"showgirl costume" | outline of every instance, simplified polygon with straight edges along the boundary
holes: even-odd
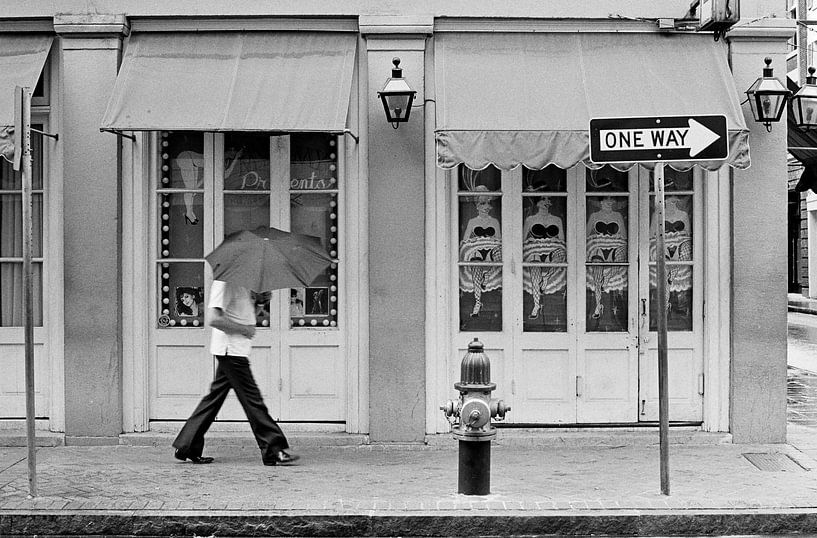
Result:
[[[587,243],[587,261],[591,263],[627,262],[627,242],[618,223],[599,220],[588,230]],[[588,266],[586,280],[588,288],[594,290],[596,307],[592,317],[597,320],[603,313],[602,295],[614,291],[624,291],[628,284],[628,271],[620,266]]]
[[[692,261],[692,235],[683,220],[670,222],[665,222],[665,235],[666,261]],[[667,268],[668,293],[689,291],[692,286],[692,268],[688,265],[670,265]],[[657,284],[656,270],[655,266],[651,264],[649,272],[650,287],[655,288]],[[656,248],[654,235],[650,237],[650,261],[653,262],[657,259],[655,254]]]
[[[497,232],[492,225],[484,228],[478,226],[473,229],[471,236],[462,240],[460,244],[459,257],[461,261],[482,262],[501,262],[501,241],[497,236]],[[482,266],[466,266],[459,269],[459,287],[462,292],[473,292],[475,297],[475,304],[471,315],[474,317],[478,316],[482,305],[481,296],[483,291],[490,291],[501,288],[502,284],[501,266],[486,267]]]
[[[535,224],[531,228],[523,243],[523,259],[527,262],[552,263],[564,263],[566,259],[566,243],[560,236],[560,227],[555,224],[546,226],[542,224]],[[548,267],[532,266],[523,272],[523,289],[533,297],[533,308],[530,314],[531,319],[537,317],[541,306],[541,295],[556,293],[565,289],[567,272],[564,267]]]

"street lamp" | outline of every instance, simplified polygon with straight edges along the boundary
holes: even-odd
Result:
[[[771,123],[780,121],[785,105],[786,98],[790,95],[790,91],[784,87],[782,83],[773,76],[773,70],[770,66],[772,60],[769,57],[765,58],[766,67],[764,67],[762,77],[758,78],[746,92],[755,121],[764,124],[767,130],[771,133]]]
[[[814,76],[815,71],[815,67],[808,67],[808,74],[804,86],[790,99],[792,110],[796,126],[804,130],[809,130],[817,128],[817,77]]]
[[[399,66],[400,62],[399,58],[395,57],[392,61],[394,65],[391,77],[388,78],[382,90],[378,92],[378,96],[381,100],[383,104],[387,120],[391,124],[394,129],[398,129],[400,123],[408,121],[413,101],[416,93],[408,84],[402,76],[402,70]]]

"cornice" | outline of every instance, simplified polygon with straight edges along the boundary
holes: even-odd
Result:
[[[54,18],[54,32],[63,37],[81,37],[85,38],[97,36],[104,36],[109,37],[113,35],[122,36],[127,36],[131,30],[125,14],[57,14]]]

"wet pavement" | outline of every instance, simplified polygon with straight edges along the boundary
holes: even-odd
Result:
[[[817,428],[817,373],[789,366],[787,381],[787,419],[790,424]],[[817,435],[817,429],[814,434]]]
[[[789,423],[801,426],[817,428],[817,315],[790,312],[788,316],[788,358],[787,387],[787,417]]]

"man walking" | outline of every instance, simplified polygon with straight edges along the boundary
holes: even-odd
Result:
[[[208,322],[212,328],[211,343],[211,353],[216,357],[218,364],[210,391],[201,401],[181,430],[173,443],[176,459],[189,460],[197,464],[213,463],[213,457],[203,457],[204,437],[231,389],[235,391],[247,417],[261,452],[264,465],[290,464],[300,458],[285,451],[289,448],[286,437],[269,414],[251,371],[248,359],[256,329],[255,304],[248,289],[222,281],[214,280],[211,287],[207,315]]]

